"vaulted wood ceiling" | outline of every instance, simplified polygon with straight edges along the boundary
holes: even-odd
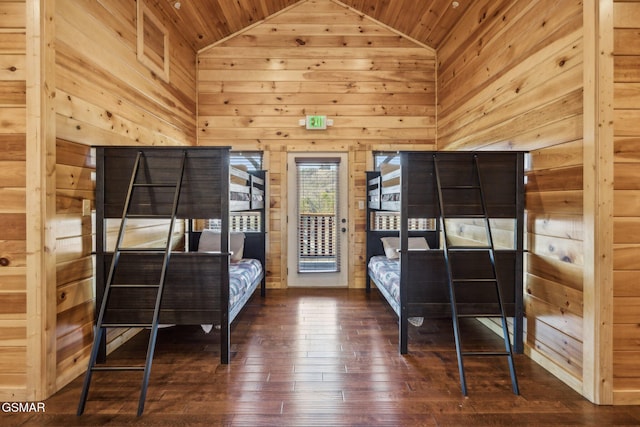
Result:
[[[188,42],[197,50],[204,48],[276,13],[299,2],[329,0],[152,0],[163,13],[180,28]],[[452,27],[464,13],[472,0],[342,0],[341,3],[386,25],[424,44],[437,49],[443,43]]]

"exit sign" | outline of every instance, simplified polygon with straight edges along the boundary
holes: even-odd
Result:
[[[327,128],[327,117],[324,115],[306,115],[306,129],[313,130],[323,130]]]

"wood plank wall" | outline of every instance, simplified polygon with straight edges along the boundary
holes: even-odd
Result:
[[[222,42],[201,51],[198,58],[198,145],[230,145],[236,150],[264,150],[269,172],[269,237],[267,282],[270,287],[286,287],[286,153],[299,151],[349,152],[349,173],[350,287],[363,287],[365,276],[365,211],[358,209],[358,201],[365,201],[365,169],[372,166],[372,150],[433,149],[435,141],[435,55],[433,50],[402,36],[338,2],[330,0],[309,0],[300,3]],[[306,114],[322,114],[334,119],[334,126],[324,131],[307,131],[297,123]]]
[[[637,279],[640,272],[640,1],[615,1],[614,6],[614,200],[614,286],[613,373],[614,403],[637,403],[640,395],[640,327],[640,284]]]
[[[82,215],[82,202],[88,195],[87,173],[92,167],[86,156],[89,145],[194,145],[231,145],[238,149],[263,149],[270,172],[269,283],[272,287],[286,286],[285,267],[286,155],[288,151],[349,151],[350,165],[351,287],[364,285],[364,212],[355,208],[364,198],[364,169],[371,167],[372,150],[435,149],[436,132],[436,68],[434,51],[421,46],[333,0],[307,0],[199,54],[198,77],[200,111],[196,121],[196,54],[171,22],[164,22],[170,33],[170,82],[165,84],[136,60],[135,3],[129,0],[97,1],[67,0],[56,2],[56,98],[58,150],[56,235],[61,249],[57,262],[59,307],[56,347],[58,389],[84,368],[90,339],[87,286],[87,218]],[[529,149],[527,196],[528,222],[527,292],[528,340],[530,356],[575,388],[580,389],[582,354],[583,223],[582,218],[582,1],[478,0],[438,50],[438,149]],[[0,106],[3,122],[0,132],[0,256],[10,263],[0,267],[0,400],[25,400],[27,396],[25,206],[26,81],[25,0],[0,1]],[[634,280],[638,272],[639,230],[637,166],[640,162],[639,95],[638,1],[615,1],[615,229],[614,386],[616,393],[639,390],[637,317],[640,292]],[[297,125],[298,118],[315,112],[337,119],[334,127],[322,133],[308,133]]]
[[[0,134],[0,214],[0,297],[0,401],[27,400],[27,368],[26,297],[26,207],[25,202],[26,168],[26,10],[25,1],[18,0],[0,2],[0,115],[1,119]]]
[[[95,181],[92,175],[95,169],[95,159],[89,146],[72,143],[58,139],[56,150],[56,220],[55,224],[56,240],[56,301],[57,305],[56,344],[56,388],[60,388],[86,369],[86,356],[90,350],[94,320],[94,291],[92,250],[93,244],[92,216],[83,210],[83,203],[93,204]]]
[[[56,388],[60,388],[85,370],[92,341],[91,323],[93,318],[94,301],[90,252],[93,238],[90,217],[83,214],[83,200],[93,201],[94,178],[90,174],[95,166],[89,147],[93,145],[195,145],[196,123],[195,52],[171,22],[163,22],[169,31],[170,59],[170,79],[168,83],[157,77],[136,59],[136,2],[128,0],[98,1],[67,0],[56,2],[56,59],[57,211],[55,222],[57,241],[57,304],[56,353],[57,359]],[[152,223],[141,223],[126,233],[129,243],[150,245],[167,236],[163,226]],[[122,343],[135,330],[119,330],[108,333],[109,350]],[[109,225],[109,235],[117,234],[117,224]],[[149,2],[152,12],[154,2]]]
[[[170,22],[164,23],[169,30],[170,58],[170,82],[166,83],[156,76],[136,59],[136,2],[121,0],[105,2],[68,0],[57,3],[56,29],[57,129],[58,138],[87,145],[195,145],[195,53]]]
[[[582,90],[583,86],[582,1],[538,1],[514,0],[502,2],[483,0],[475,2],[438,50],[438,149],[449,150],[469,149],[490,150],[516,149],[530,151],[526,190],[528,246],[525,302],[527,319],[527,350],[534,359],[576,389],[580,389],[582,374],[582,269],[583,262],[582,183]]]

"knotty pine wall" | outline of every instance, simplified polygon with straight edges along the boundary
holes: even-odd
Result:
[[[83,199],[93,204],[94,198],[95,180],[93,176],[95,169],[95,159],[89,146],[58,139],[56,146],[56,216],[54,226],[56,237],[56,377],[57,388],[60,388],[77,376],[81,369],[86,369],[86,358],[92,342],[94,318],[94,301],[93,258],[91,254],[93,249],[94,231],[92,224],[92,216],[83,211]]]
[[[433,149],[435,141],[435,52],[336,2],[329,0],[311,0],[294,6],[252,27],[200,52],[198,56],[198,145],[231,145],[234,150],[263,150],[269,181],[269,211],[267,279],[269,287],[286,287],[286,181],[286,152],[305,151],[349,152],[349,177],[350,287],[363,287],[366,273],[365,210],[358,210],[358,201],[365,201],[365,170],[372,167],[372,150]],[[334,125],[325,131],[308,131],[297,122],[307,114],[322,114],[334,119]]]
[[[613,379],[615,403],[637,403],[637,396],[640,389],[640,327],[640,283],[638,279],[640,272],[640,2],[615,1],[613,10],[614,24],[614,207],[614,286]],[[629,400],[628,395],[636,397]]]
[[[92,324],[94,313],[94,303],[91,253],[95,230],[91,230],[91,217],[83,214],[83,199],[93,206],[95,181],[92,175],[95,164],[90,145],[195,145],[196,122],[195,53],[188,43],[170,22],[163,23],[169,31],[170,57],[169,83],[157,77],[136,59],[136,1],[118,0],[105,2],[74,0],[56,1],[55,17],[56,35],[56,133],[57,137],[56,170],[56,216],[54,220],[56,233],[57,307],[56,347],[56,388],[60,388],[85,370],[92,341]],[[127,232],[128,244],[153,246],[166,237],[165,226],[151,222],[139,224]],[[108,336],[108,351],[125,340],[136,330],[110,330]],[[108,226],[108,235],[117,235],[117,224]]]
[[[26,168],[26,9],[24,1],[0,2],[0,201],[0,307],[0,400],[5,401],[15,398],[24,400],[27,396],[27,373],[26,280],[26,206],[25,202]]]
[[[364,170],[371,167],[371,150],[435,149],[436,69],[434,51],[400,37],[389,29],[328,0],[308,1],[201,52],[198,77],[200,111],[196,119],[196,56],[170,22],[171,66],[169,84],[157,79],[135,59],[135,2],[123,0],[108,1],[46,0],[55,6],[55,70],[46,70],[56,83],[54,128],[57,139],[57,213],[46,220],[56,226],[56,240],[62,250],[56,260],[59,326],[72,322],[70,329],[57,328],[54,344],[56,378],[44,378],[59,387],[84,368],[90,341],[84,316],[92,317],[86,309],[86,219],[82,215],[82,201],[87,195],[87,147],[96,144],[155,144],[178,145],[231,145],[238,149],[264,149],[270,178],[270,286],[284,286],[282,255],[286,253],[281,225],[286,207],[286,172],[284,168],[287,150],[349,151],[350,159],[351,284],[359,287],[364,281],[364,216],[354,208],[364,197]],[[582,26],[582,2],[509,0],[501,3],[479,0],[438,50],[438,149],[531,149],[527,186],[528,230],[527,285],[528,351],[534,359],[577,389],[582,381],[583,287],[586,260],[582,248],[591,231],[584,230],[582,168],[583,157],[582,72],[585,49]],[[25,27],[29,28],[25,1],[0,1],[0,107],[3,116],[0,131],[0,256],[10,263],[0,267],[0,396],[4,400],[25,400],[36,395],[28,366],[40,365],[45,353],[27,349],[26,286],[27,279],[25,186],[27,85]],[[637,2],[616,1],[615,100],[615,231],[614,385],[618,394],[638,390],[637,344],[637,301],[638,201],[634,164],[639,163],[638,96]],[[323,133],[308,133],[296,125],[305,113],[327,114],[336,120],[336,126]],[[62,249],[67,239],[83,246]],[[322,14],[310,15],[304,6]]]
[[[103,2],[74,0],[56,1],[56,28],[57,134],[59,138],[87,145],[195,145],[195,54],[174,26],[168,21],[170,53],[170,82],[166,83],[156,76],[136,59],[136,2],[125,0]]]
[[[525,303],[528,352],[536,360],[576,389],[580,390],[582,378],[583,243],[582,196],[583,70],[582,1],[537,1],[514,0],[504,2],[474,1],[470,10],[438,50],[438,150],[525,150],[531,152],[527,166],[526,198],[528,245]]]

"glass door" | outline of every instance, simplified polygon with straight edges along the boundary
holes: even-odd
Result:
[[[347,196],[348,182],[347,153],[289,153],[288,158],[288,281],[288,286],[311,287],[321,286],[334,287],[346,287],[348,279],[348,200]]]

